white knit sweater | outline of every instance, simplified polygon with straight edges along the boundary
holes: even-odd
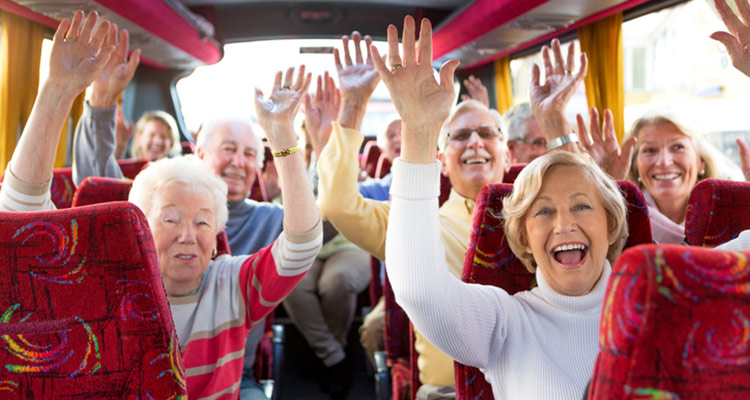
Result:
[[[552,290],[541,273],[537,272],[538,287],[512,296],[498,287],[464,284],[448,272],[440,239],[438,204],[440,164],[407,164],[398,159],[393,164],[392,202],[389,218],[386,245],[387,272],[398,302],[405,310],[416,327],[434,345],[459,362],[480,368],[493,388],[494,399],[580,399],[591,376],[598,351],[598,328],[603,299],[611,268],[606,262],[602,276],[590,294],[576,297],[564,296]]]

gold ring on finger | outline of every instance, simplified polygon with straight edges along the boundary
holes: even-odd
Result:
[[[288,85],[285,85],[280,88],[282,89],[290,89],[292,88]]]
[[[400,64],[394,64],[391,69],[392,73],[393,72],[398,68],[402,67],[402,65]]]

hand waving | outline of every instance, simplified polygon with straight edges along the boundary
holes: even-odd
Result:
[[[575,93],[577,87],[586,75],[587,67],[587,60],[584,52],[580,57],[580,70],[573,75],[574,49],[572,43],[569,47],[567,57],[564,64],[559,40],[553,38],[552,45],[552,51],[555,57],[554,63],[550,58],[550,47],[544,46],[542,52],[545,71],[545,82],[540,85],[540,71],[537,65],[533,65],[530,92],[530,104],[533,112],[548,141],[556,137],[570,133],[562,131],[567,128],[567,121],[564,116],[564,111],[569,101]]]
[[[50,68],[47,83],[63,87],[66,91],[75,96],[81,93],[99,74],[106,64],[114,48],[103,44],[109,30],[110,23],[106,21],[100,24],[95,33],[93,31],[98,19],[97,12],[90,12],[84,23],[84,12],[79,10],[75,14],[72,20],[63,19],[55,32],[50,58]]]
[[[402,147],[401,158],[406,162],[427,163],[434,161],[440,127],[449,114],[455,98],[453,83],[454,73],[459,63],[458,59],[447,61],[439,71],[440,83],[435,80],[432,65],[432,30],[429,20],[422,19],[419,44],[415,46],[415,21],[410,15],[404,19],[403,38],[403,58],[399,54],[398,31],[394,25],[390,25],[387,30],[390,70],[386,67],[384,58],[380,55],[375,47],[371,47],[374,63],[382,80],[388,88],[393,102],[402,119]]]
[[[304,99],[304,103],[305,127],[310,136],[314,152],[319,155],[329,138],[332,130],[331,123],[337,119],[340,105],[340,95],[333,79],[326,71],[324,77],[318,76],[315,96],[307,94]]]
[[[467,95],[465,94],[460,97],[463,101],[471,99],[477,100],[489,108],[489,98],[487,88],[483,84],[480,79],[476,78],[473,74],[463,81],[464,86],[469,94]]]
[[[119,43],[117,38],[118,33],[117,26],[113,24],[110,26],[104,46],[114,46],[114,51],[100,73],[93,82],[90,102],[93,107],[104,108],[110,108],[114,106],[120,93],[125,89],[131,80],[139,63],[140,55],[140,48],[134,51],[128,61],[129,39],[128,31],[124,29],[119,32]]]
[[[577,115],[577,122],[579,130],[579,135],[582,145],[587,153],[592,156],[600,167],[614,179],[619,180],[625,179],[630,167],[636,138],[631,138],[623,144],[622,151],[617,140],[614,125],[613,115],[609,109],[605,110],[604,119],[601,130],[600,129],[599,116],[597,108],[592,108],[590,120],[591,136],[590,138],[582,115]]]
[[[282,72],[280,71],[276,74],[272,91],[269,97],[265,99],[261,89],[255,89],[255,105],[257,120],[259,124],[264,130],[272,150],[276,151],[296,146],[297,139],[293,127],[293,120],[308,89],[311,81],[311,74],[305,75],[305,65],[299,67],[296,80],[293,84],[294,67],[287,69],[282,86]]]
[[[739,10],[742,19],[738,18],[727,4],[726,0],[714,0],[717,9],[720,15],[722,20],[731,33],[720,31],[715,32],[710,35],[711,38],[720,42],[726,47],[732,61],[733,66],[750,78],[750,24],[750,5],[747,0],[736,0],[735,2]]]
[[[365,36],[364,40],[368,59],[364,60],[363,58],[360,44],[362,39],[361,34],[356,31],[352,33],[352,38],[355,50],[355,59],[356,63],[353,63],[350,55],[349,44],[349,38],[343,35],[342,40],[345,65],[341,64],[340,54],[338,49],[334,49],[334,58],[337,71],[339,78],[339,84],[342,96],[353,96],[366,104],[375,89],[380,79],[376,70],[373,64],[370,48],[372,41],[371,36]]]

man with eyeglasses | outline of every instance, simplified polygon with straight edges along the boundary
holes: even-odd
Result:
[[[513,107],[506,113],[505,118],[508,128],[508,145],[511,155],[512,164],[523,164],[528,163],[547,152],[546,140],[531,110],[529,103],[522,103]]]
[[[503,122],[500,114],[476,100],[465,100],[455,107],[443,126],[439,142],[439,158],[443,164],[442,173],[449,178],[452,188],[449,199],[440,207],[441,239],[446,252],[446,260],[450,270],[455,276],[460,277],[471,228],[471,216],[475,200],[482,187],[489,183],[500,183],[510,166],[510,155],[502,128]],[[385,240],[389,203],[363,198],[357,190],[357,153],[363,139],[356,126],[344,122],[341,115],[328,143],[321,153],[317,166],[319,174],[318,205],[322,215],[328,220],[350,241],[385,262]],[[430,398],[440,399],[453,398],[454,373],[453,360],[438,350],[416,332],[415,348],[419,354],[420,378],[422,385],[418,393],[417,399]],[[342,110],[356,110],[363,114],[368,97],[363,96],[348,106],[346,98],[342,100]],[[382,310],[379,316],[368,315],[368,319],[383,318]]]

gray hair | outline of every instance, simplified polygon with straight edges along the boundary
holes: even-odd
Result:
[[[194,155],[181,156],[183,157],[165,158],[149,163],[148,167],[138,174],[133,182],[128,200],[140,208],[148,219],[153,203],[153,193],[159,188],[174,182],[178,182],[196,187],[202,187],[208,190],[214,200],[215,208],[216,227],[217,233],[223,231],[228,218],[227,197],[228,190],[226,183],[209,169]]]
[[[508,140],[522,140],[527,133],[527,128],[526,121],[530,118],[535,118],[528,102],[514,105],[504,116],[508,129]]]
[[[470,99],[461,102],[453,108],[449,116],[443,124],[441,130],[438,140],[438,146],[441,153],[444,152],[448,142],[448,137],[450,124],[459,116],[470,111],[476,111],[488,113],[493,119],[501,134],[501,139],[504,143],[506,140],[506,131],[502,116],[497,110],[491,109],[486,106],[482,103],[476,100]]]
[[[263,142],[264,133],[261,127],[253,121],[249,119],[238,118],[222,118],[212,119],[201,128],[196,139],[196,147],[206,151],[208,146],[211,142],[214,132],[219,126],[227,124],[239,124],[247,127],[254,136],[258,144],[257,154],[256,158],[258,163],[257,168],[263,168],[264,164],[265,149]]]

